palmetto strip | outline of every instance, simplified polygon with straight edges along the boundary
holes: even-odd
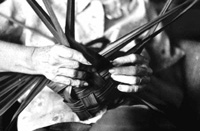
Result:
[[[1,77],[0,78],[0,92],[4,92],[4,90],[8,90],[2,87],[6,87],[2,85],[8,85],[21,77],[20,75],[19,77],[20,73],[19,75],[14,73],[0,73]]]
[[[57,42],[62,43],[62,42],[58,33],[57,32],[55,27],[53,23],[48,15],[41,7],[35,0],[27,0],[27,1],[29,4],[34,10],[37,14],[47,27],[53,35],[57,41]]]
[[[126,35],[122,37],[115,41],[116,42],[111,43],[111,45],[113,44],[112,48],[109,48],[105,50],[102,52],[101,53],[104,57],[108,58],[112,58],[113,55],[122,48],[130,42],[138,37],[143,33],[165,19],[172,15],[176,13],[183,7],[189,4],[192,1],[187,1],[182,4],[171,10],[164,14],[165,15],[160,16],[151,22],[148,23],[143,25],[143,26],[137,28]]]
[[[170,6],[173,0],[168,0],[165,4],[159,15],[160,16],[166,13],[166,12]],[[147,36],[151,35],[156,29],[157,28],[159,24],[155,25],[148,33]]]
[[[1,74],[0,72],[0,86],[2,82],[2,81],[7,80],[5,79],[9,80],[7,79],[11,77],[15,75],[12,75],[15,73],[11,74],[6,72],[2,72]],[[4,83],[5,82],[3,82],[3,83]]]
[[[24,101],[23,101],[18,109],[14,115],[11,122],[7,128],[6,131],[11,131],[12,129],[13,124],[17,119],[17,117],[26,107],[33,99],[45,86],[46,85],[48,84],[49,80],[48,81],[45,77],[41,76],[42,77],[35,77],[33,82],[35,83],[31,83],[28,85],[33,86],[34,86],[33,88],[28,95]]]
[[[49,83],[49,80],[42,76],[39,78],[38,79],[40,80],[36,80],[36,82],[33,88],[29,94],[26,99],[26,101],[23,101],[20,107],[17,111],[13,117],[13,120],[20,112],[21,114],[21,112],[32,100],[45,86],[46,85]]]
[[[1,97],[0,106],[1,104],[0,109],[0,115],[4,114],[4,112],[6,112],[19,98],[20,97],[31,87],[31,83],[35,80],[31,79],[34,77],[32,76],[28,76],[24,75],[26,78],[22,81],[16,84],[17,85],[12,85],[12,84],[9,86],[5,88],[11,90],[2,96]],[[11,87],[12,86],[14,87]]]
[[[2,81],[1,88],[0,93],[1,91],[0,98],[4,98],[1,96],[3,96],[12,90],[15,89],[16,86],[21,84],[21,82],[22,84],[24,80],[27,76],[20,74],[22,75],[15,75],[17,76],[13,75],[14,76],[16,76],[14,78],[10,78],[4,81]]]
[[[75,38],[75,0],[68,0],[67,2],[67,6],[66,19],[66,23],[65,32],[69,32],[70,36],[73,38]]]
[[[20,88],[18,88],[19,86],[23,87],[25,83],[26,85],[27,82],[31,82],[29,81],[30,79],[30,77],[26,78],[23,78],[23,81],[18,82],[20,81],[16,81],[9,86],[13,86],[15,88],[10,87],[12,88],[12,90],[8,92],[4,92],[3,96],[2,94],[0,98],[1,100],[0,104],[1,106],[7,104],[9,99],[9,98],[13,98],[15,95],[14,96],[15,92],[19,92],[21,90],[17,90]],[[27,76],[22,76],[25,77]]]
[[[64,32],[61,27],[55,14],[53,10],[49,0],[43,0],[43,2],[50,16],[50,18],[52,21],[58,33],[59,37],[60,40],[62,45],[69,46],[68,43],[68,42],[64,33]]]
[[[170,6],[173,0],[168,0],[165,4],[159,15],[160,16],[161,16],[166,13],[166,12]],[[150,29],[146,36],[147,37],[148,37],[155,32],[156,28],[158,27],[159,23],[157,24],[152,28]],[[141,51],[142,53],[143,48],[141,48],[137,51],[138,55]],[[152,39],[155,37],[151,37],[151,39],[149,39],[146,43]],[[142,43],[141,40],[140,43]],[[144,47],[144,46],[143,45],[143,47]]]
[[[176,18],[174,18],[169,22],[161,28],[151,35],[150,35],[141,42],[142,43],[137,45],[127,52],[127,54],[134,53],[139,53],[138,50],[141,50],[139,49],[144,48],[145,44],[150,40],[151,40],[152,37],[154,37],[161,32],[168,26],[172,23],[174,22],[184,14],[190,9],[198,2],[200,1],[197,0],[195,0],[182,11],[177,15],[174,17]]]

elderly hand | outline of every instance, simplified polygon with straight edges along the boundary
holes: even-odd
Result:
[[[48,79],[58,83],[64,84],[70,86],[76,86],[74,87],[85,86],[89,84],[81,78],[85,77],[84,76],[86,72],[80,69],[84,69],[88,67],[85,65],[90,65],[90,63],[85,59],[81,53],[77,51],[67,47],[60,45],[52,45],[54,46],[40,47],[34,49],[32,56],[32,62],[35,69],[38,73],[44,75]]]
[[[152,73],[152,69],[148,66],[149,61],[142,56],[140,55],[135,54],[131,54],[129,55],[117,58],[113,61],[113,65],[116,66],[108,71],[111,73],[111,77],[116,81],[120,82],[122,84],[119,84],[118,89],[119,90],[123,92],[137,92],[138,90],[143,88],[150,80],[150,74]]]

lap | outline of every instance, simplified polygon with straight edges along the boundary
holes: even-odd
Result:
[[[175,126],[166,118],[166,116],[159,112],[157,112],[144,105],[134,105],[130,106],[121,106],[114,109],[109,110],[103,115],[101,119],[100,119],[95,123],[90,125],[76,122],[61,123],[47,127],[44,128],[39,130],[39,129],[36,131],[139,131],[154,130],[171,131],[175,130]]]

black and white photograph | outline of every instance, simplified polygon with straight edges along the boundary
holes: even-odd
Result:
[[[0,0],[0,131],[200,131],[200,0]]]

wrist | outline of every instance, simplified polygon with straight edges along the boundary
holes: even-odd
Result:
[[[33,74],[42,74],[40,73],[36,70],[34,62],[35,64],[35,58],[33,61],[33,56],[35,52],[38,47],[33,47],[25,46],[23,47],[21,52],[24,53],[21,55],[25,57],[18,60],[22,60],[19,62],[19,70],[21,66],[21,71],[22,73]]]
[[[45,75],[46,71],[49,67],[48,62],[49,64],[49,55],[51,48],[51,46],[47,46],[43,47],[32,47],[30,56],[29,57],[30,59],[28,60],[31,60],[26,62],[29,63],[30,66],[32,71],[33,71],[34,75],[35,74]]]
[[[39,70],[38,66],[40,66],[40,62],[38,62],[42,59],[39,57],[42,57],[42,54],[40,52],[42,51],[39,51],[43,48],[41,47],[32,47],[31,50],[30,57],[29,55],[27,60],[28,61],[26,61],[32,71],[33,74],[41,74],[43,73]]]

